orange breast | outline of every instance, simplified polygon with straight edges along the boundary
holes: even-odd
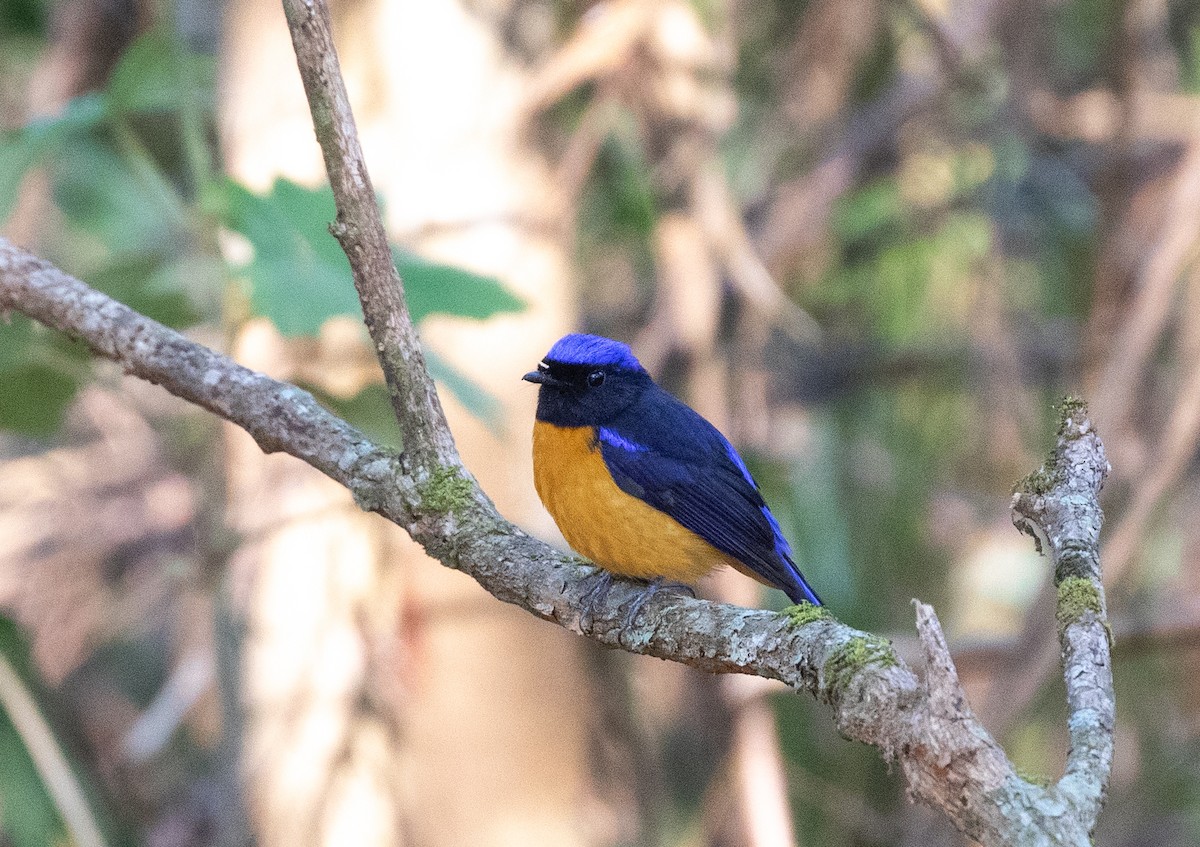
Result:
[[[597,564],[618,574],[644,579],[661,577],[686,583],[694,582],[713,568],[723,564],[734,564],[730,558],[669,516],[619,489],[607,470],[591,427],[568,428],[537,421],[534,428],[533,449],[535,484],[539,496],[571,547]]]

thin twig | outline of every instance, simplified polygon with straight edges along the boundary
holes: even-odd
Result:
[[[284,7],[317,138],[323,153],[337,209],[337,218],[330,228],[349,259],[367,327],[376,348],[403,437],[405,459],[411,459],[422,477],[445,465],[463,471],[413,325],[363,155],[333,41],[330,16],[326,4],[304,0],[285,0]]]

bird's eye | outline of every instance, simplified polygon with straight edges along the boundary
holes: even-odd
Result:
[[[587,379],[587,383],[589,387],[598,387],[604,383],[606,376],[605,372],[601,370],[597,370],[588,374]]]

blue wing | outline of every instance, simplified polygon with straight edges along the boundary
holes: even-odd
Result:
[[[606,466],[621,489],[665,513],[721,551],[733,557],[783,591],[795,602],[821,603],[791,559],[791,549],[747,469],[730,443],[704,418],[658,386],[651,387],[635,405],[609,424],[597,428],[597,437]]]

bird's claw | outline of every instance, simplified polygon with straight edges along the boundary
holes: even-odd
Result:
[[[600,568],[596,574],[587,578],[596,580],[580,598],[580,628],[585,631],[590,631],[594,620],[596,607],[606,598],[613,585],[614,577],[612,573]],[[622,619],[622,629],[632,628],[644,606],[661,590],[665,588],[684,593],[695,599],[695,590],[688,585],[659,577],[649,581],[644,590],[633,597]]]
[[[586,578],[595,580],[594,584],[590,586],[580,599],[580,628],[586,631],[591,629],[594,618],[595,608],[598,603],[602,602],[611,589],[613,581],[612,573],[603,569],[597,569],[596,573]]]
[[[662,589],[668,589],[689,595],[692,599],[696,598],[695,589],[686,584],[667,580],[661,576],[650,581],[644,590],[633,598],[629,608],[623,618],[623,628],[628,629],[632,627],[643,607],[650,600]]]

